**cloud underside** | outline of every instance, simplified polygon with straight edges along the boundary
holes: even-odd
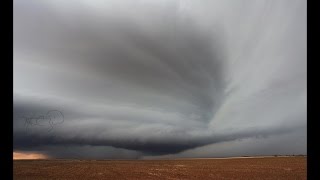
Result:
[[[239,140],[248,138],[248,148],[252,154],[285,153],[305,153],[306,107],[306,3],[302,1],[291,3],[287,1],[276,2],[264,1],[258,2],[204,1],[200,3],[186,1],[140,2],[122,1],[81,1],[77,3],[61,1],[50,1],[44,2],[15,0],[14,6],[14,149],[24,151],[41,151],[50,157],[103,158],[184,157],[240,154],[246,150],[244,146],[239,144]],[[49,110],[57,110],[63,113],[64,119],[63,123],[51,125],[43,119],[33,124],[28,123],[27,118],[43,117]],[[294,143],[293,138],[301,139],[301,145],[293,145],[285,147],[285,141]],[[259,148],[264,141],[270,142],[273,148]],[[221,151],[226,145],[235,151]]]

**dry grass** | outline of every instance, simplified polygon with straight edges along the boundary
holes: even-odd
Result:
[[[266,158],[250,158],[228,159],[201,159],[167,160],[79,160],[14,160],[14,179],[18,180],[29,179],[27,180],[50,179],[62,180],[69,179],[74,180],[91,179],[146,179],[150,180],[155,179],[200,179],[204,180],[211,179],[268,179],[272,180],[277,179],[306,179],[306,157],[270,157]]]

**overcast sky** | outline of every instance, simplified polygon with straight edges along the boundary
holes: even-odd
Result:
[[[199,1],[189,0],[48,0],[14,0],[14,150],[41,153],[54,158],[165,158],[188,157],[214,157],[252,155],[294,154],[306,154],[306,0],[205,0]],[[52,112],[61,112],[60,117],[53,117]]]

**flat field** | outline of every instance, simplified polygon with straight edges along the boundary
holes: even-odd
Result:
[[[253,180],[258,179],[268,179],[272,180],[279,179],[288,179],[292,180],[297,179],[306,179],[306,157],[257,157],[253,158],[243,158],[207,159],[186,159],[164,160],[14,160],[14,180],[34,180],[55,179],[59,180],[108,179],[144,179],[148,180],[161,179],[200,179],[204,180],[211,179],[249,179]]]

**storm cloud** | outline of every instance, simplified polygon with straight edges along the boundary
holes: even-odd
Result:
[[[224,156],[240,155],[247,151],[253,154],[306,153],[306,2],[302,0],[294,1],[285,0],[277,1],[142,1],[89,0],[73,1],[64,1],[14,0],[14,150],[19,151],[38,151],[55,158],[122,158]],[[45,122],[47,118],[46,113],[51,110],[57,110],[63,114],[63,123],[55,124],[51,121]],[[270,148],[257,148],[265,141],[272,142]],[[287,146],[286,143],[292,143],[294,139],[300,139],[301,144]],[[241,139],[250,140],[250,147],[239,143]],[[230,151],[218,152],[223,149],[225,143],[229,143]],[[32,124],[28,119],[34,119]]]

